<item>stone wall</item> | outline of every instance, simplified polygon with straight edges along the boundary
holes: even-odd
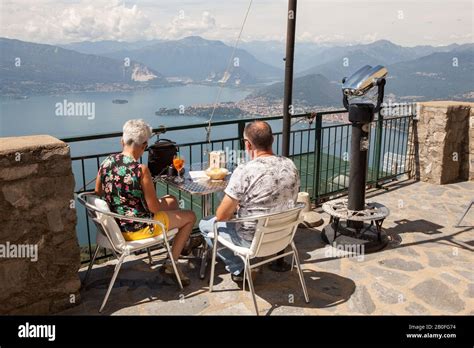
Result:
[[[468,142],[466,157],[468,158],[468,161],[464,161],[463,164],[463,172],[468,172],[469,177],[469,181],[470,180],[474,181],[474,103],[472,103],[470,109],[469,125]]]
[[[74,179],[71,168],[71,159],[68,145],[50,136],[40,135],[38,136],[0,138],[0,314],[45,314],[57,312],[79,302],[80,281],[78,275],[80,264],[80,256],[75,227],[76,223],[76,214],[73,203]]]
[[[474,103],[470,103],[450,101],[438,101],[434,102],[423,102],[418,104],[418,121],[414,122],[412,134],[409,141],[410,170],[411,176],[424,181],[436,184],[443,184],[474,179]]]

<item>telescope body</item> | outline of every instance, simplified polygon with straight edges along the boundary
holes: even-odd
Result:
[[[348,78],[343,79],[343,84],[342,88],[344,105],[348,111],[349,116],[349,120],[352,124],[350,158],[350,167],[348,197],[348,209],[355,211],[360,211],[365,209],[365,194],[366,178],[368,166],[367,160],[368,156],[370,123],[374,120],[374,116],[379,110],[383,101],[385,78],[387,71],[385,67],[379,65],[374,67],[367,65],[357,71]],[[361,97],[368,93],[375,86],[378,90],[378,94],[377,105],[367,102],[350,103],[350,98]],[[348,227],[359,228],[363,226],[362,222],[348,220]]]

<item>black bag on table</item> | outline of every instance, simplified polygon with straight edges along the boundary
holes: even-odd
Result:
[[[167,139],[158,139],[154,144],[148,147],[148,166],[151,173],[152,177],[168,174],[167,168],[172,165],[173,159],[178,151],[178,147],[175,142]],[[173,167],[174,174],[177,174]]]

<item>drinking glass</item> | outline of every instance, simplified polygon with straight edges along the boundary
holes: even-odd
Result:
[[[181,177],[181,173],[185,162],[184,157],[178,154],[174,156],[173,161],[173,165],[176,170],[177,170],[178,174],[177,179],[176,177],[175,182],[179,183],[183,183],[184,182],[184,178]]]

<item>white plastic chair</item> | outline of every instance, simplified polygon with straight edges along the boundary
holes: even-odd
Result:
[[[118,260],[106,294],[99,311],[101,313],[107,301],[123,262],[132,253],[139,250],[147,249],[150,265],[152,264],[150,248],[157,245],[164,245],[169,255],[171,255],[171,251],[169,242],[179,230],[173,229],[154,237],[135,241],[126,241],[123,236],[119,227],[115,219],[121,219],[159,225],[165,232],[165,226],[159,221],[143,218],[132,217],[116,214],[111,212],[107,203],[92,192],[84,192],[77,196],[78,200],[86,207],[87,213],[97,227],[96,244],[97,245],[83,282],[85,284],[97,256],[100,247],[110,250]],[[170,257],[173,268],[178,282],[181,289],[183,288],[179,274],[176,267],[175,261]]]
[[[230,241],[219,236],[217,225],[219,222],[215,221],[213,227],[213,231],[207,235],[214,240],[212,254],[211,271],[209,291],[213,292],[214,274],[216,261],[217,247],[218,242],[231,250],[245,262],[243,288],[245,292],[245,281],[248,281],[254,304],[256,313],[258,315],[258,310],[254,288],[251,273],[252,269],[277,259],[292,255],[292,269],[296,266],[298,272],[306,303],[309,303],[309,298],[302,270],[300,265],[298,253],[293,240],[296,231],[298,226],[303,220],[302,211],[305,205],[301,203],[297,203],[294,208],[281,212],[249,217],[233,219],[225,222],[232,223],[238,223],[256,221],[256,228],[254,237],[250,247],[243,247],[235,244]],[[256,258],[268,258],[252,265],[250,261]],[[289,245],[292,249],[280,255],[275,255],[280,251],[285,250]]]

